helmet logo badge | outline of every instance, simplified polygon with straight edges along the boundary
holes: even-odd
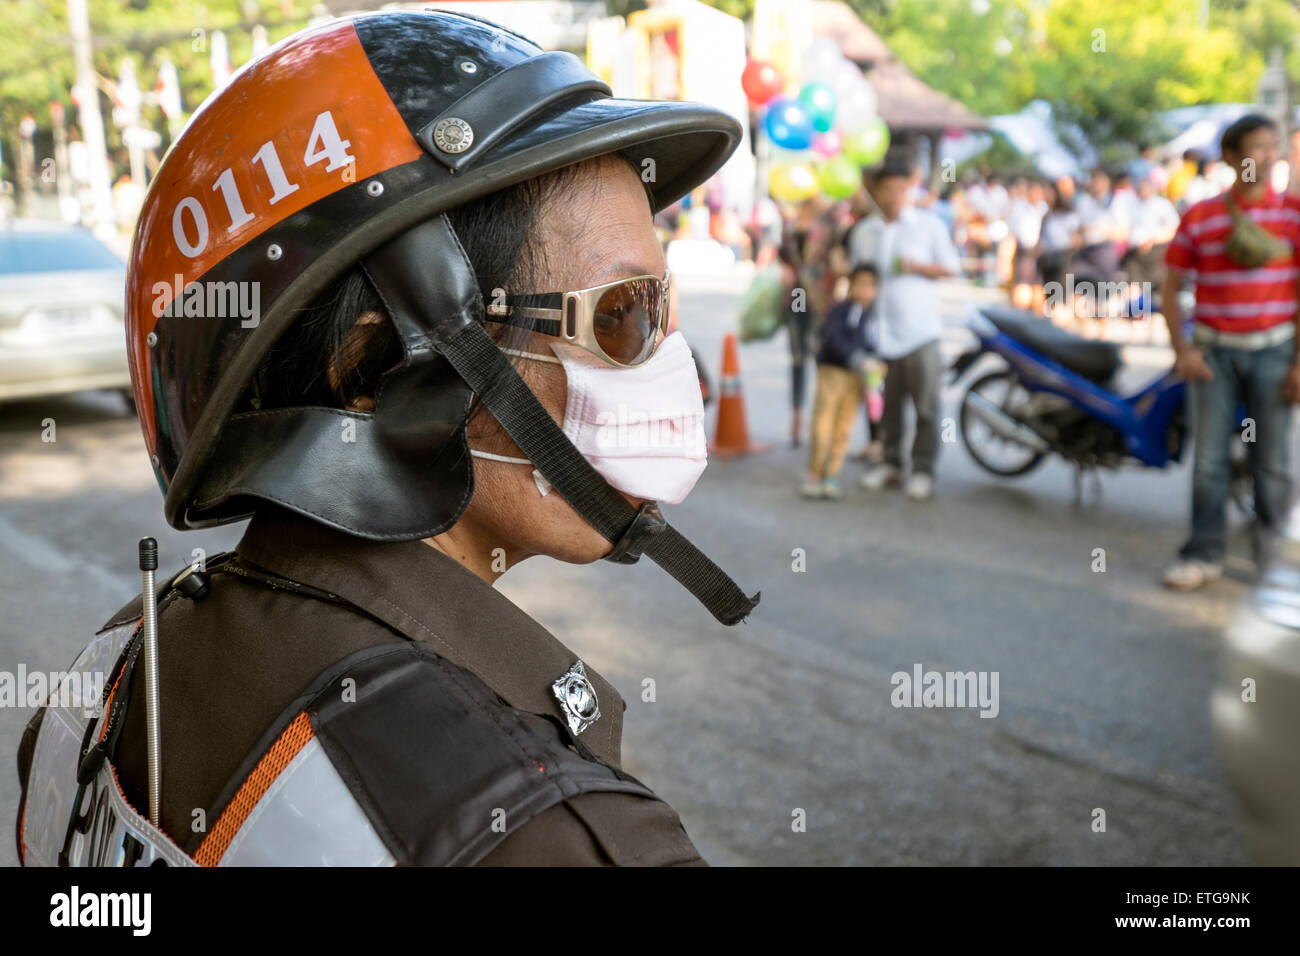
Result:
[[[593,724],[600,716],[598,700],[594,687],[586,675],[583,663],[578,659],[569,670],[554,682],[552,689],[567,720],[570,730],[576,736]]]
[[[467,122],[457,117],[448,117],[438,122],[435,126],[433,132],[433,142],[444,153],[457,154],[465,151],[472,145],[474,138],[473,130]]]

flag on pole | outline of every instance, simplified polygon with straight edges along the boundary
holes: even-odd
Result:
[[[218,30],[213,33],[212,38],[210,58],[210,65],[213,77],[214,89],[218,89],[225,85],[232,73],[226,37],[223,31]]]
[[[169,59],[164,57],[160,62],[154,91],[158,105],[166,118],[170,121],[178,120],[182,117],[183,107],[178,75],[174,63]]]

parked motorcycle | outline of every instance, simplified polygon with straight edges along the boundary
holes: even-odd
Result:
[[[985,354],[998,355],[1006,364],[976,377],[969,385],[960,405],[959,426],[963,443],[976,463],[999,478],[1028,474],[1053,453],[1076,466],[1078,482],[1086,471],[1133,465],[1162,469],[1181,460],[1186,442],[1185,384],[1171,369],[1129,396],[1119,393],[1114,381],[1122,364],[1120,350],[1115,344],[1086,339],[1056,327],[1040,315],[1012,308],[990,306],[972,310],[967,323],[979,340],[977,346],[959,356],[950,367],[954,383]],[[1245,443],[1233,442],[1231,499],[1246,515],[1253,515],[1253,496]]]

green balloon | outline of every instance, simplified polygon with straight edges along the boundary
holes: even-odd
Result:
[[[861,184],[861,174],[858,164],[841,154],[828,160],[818,170],[818,184],[826,195],[835,199],[846,199],[853,195]]]
[[[860,166],[869,166],[879,161],[887,152],[890,140],[888,127],[882,119],[877,116],[859,131],[845,136],[842,155]]]

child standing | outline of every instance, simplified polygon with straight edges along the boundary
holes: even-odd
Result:
[[[817,367],[816,395],[813,412],[811,451],[807,477],[802,488],[802,496],[812,498],[840,498],[839,476],[862,395],[864,380],[874,370],[878,373],[880,364],[872,360],[873,306],[878,292],[878,272],[872,264],[862,263],[851,271],[848,298],[837,303],[829,310],[821,331],[821,343],[816,357]]]

